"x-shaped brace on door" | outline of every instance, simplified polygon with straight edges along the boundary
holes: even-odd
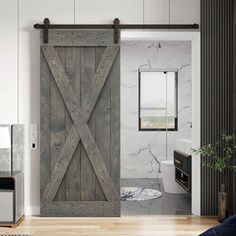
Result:
[[[119,196],[108,172],[105,164],[93,137],[87,123],[94,108],[97,100],[100,94],[119,50],[119,47],[107,47],[103,55],[100,63],[98,67],[80,107],[77,97],[71,87],[69,79],[67,77],[56,51],[53,46],[42,46],[42,51],[57,85],[65,104],[74,123],[68,135],[59,157],[56,163],[53,171],[44,191],[43,196],[43,201],[53,201],[75,151],[77,146],[81,140],[86,151],[89,159],[103,191],[108,202],[109,201],[119,201]]]

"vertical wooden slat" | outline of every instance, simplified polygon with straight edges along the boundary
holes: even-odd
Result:
[[[232,118],[229,120],[230,124],[230,129],[232,129],[233,134],[236,135],[236,121],[235,123],[236,117],[236,105],[235,107],[236,101],[236,96],[235,98],[236,92],[235,88],[236,82],[236,5],[235,1],[230,1],[229,4],[229,8],[231,9],[232,19],[229,15],[228,18],[228,22],[233,21],[231,25],[229,22],[228,30],[230,31],[230,36],[231,42],[228,49],[230,52],[230,58],[234,58],[230,62],[229,66],[231,69],[232,76],[232,80],[229,84],[231,97],[229,104],[230,114],[228,115]],[[230,214],[235,214],[236,212],[236,200],[235,202],[236,194],[236,173],[234,172],[228,174],[230,185],[231,186],[230,191]],[[234,160],[232,164],[236,165],[236,156],[235,154],[234,159]],[[233,29],[230,29],[232,25]]]
[[[96,180],[94,171],[86,153],[86,152],[82,144],[80,142],[81,148],[81,200],[86,201],[91,200],[95,200],[95,180]],[[81,97],[81,101],[84,96],[85,96],[94,73],[95,73],[95,48],[93,47],[83,47],[85,48],[81,48],[81,92],[80,90]],[[88,124],[92,134],[94,138],[95,136],[95,112],[93,111],[90,117]]]
[[[111,83],[111,176],[114,183],[117,189],[118,193],[120,193],[120,52],[119,52],[116,59],[111,71],[112,76]]]
[[[232,108],[232,91],[231,93],[233,73],[232,72],[232,25],[233,19],[232,8],[233,0],[226,1],[216,0],[208,0],[210,1],[201,0],[201,145],[212,143],[219,139],[221,132],[224,130],[231,132],[232,128],[231,112]],[[223,176],[217,172],[203,166],[201,167],[201,211],[203,215],[217,215],[217,197],[220,185],[223,181]],[[221,155],[223,150],[218,150]]]
[[[55,164],[65,142],[65,111],[66,111],[64,102],[57,86],[52,76],[51,77],[51,172],[54,168]],[[65,200],[65,178],[63,178],[63,180],[58,190],[55,200]],[[61,48],[56,48],[58,55],[63,66],[65,66],[65,47],[59,47]]]
[[[205,39],[205,27],[203,27],[203,22],[201,22],[201,69],[205,61],[205,53],[204,55],[205,49],[205,44],[206,46]],[[205,180],[205,169],[203,168],[201,168],[201,215],[203,211],[202,209],[205,209],[204,203],[206,202],[202,200],[204,196],[205,188],[204,190],[205,185],[203,181],[204,178]],[[202,121],[204,120],[204,116],[205,112],[204,111],[205,107],[205,103],[203,103],[203,99],[201,99],[201,120]],[[200,2],[201,6],[201,10],[200,13],[201,17],[201,21],[203,21],[206,9],[202,7],[202,1]],[[201,134],[201,144],[205,144],[205,138],[202,132]],[[202,88],[202,82],[201,84],[201,98],[204,96],[204,91]],[[205,129],[204,122],[201,122],[201,127],[201,131]],[[201,78],[205,76],[205,70],[201,70]]]
[[[41,197],[43,193],[47,183],[50,177],[51,170],[50,167],[50,155],[51,151],[50,138],[50,134],[51,126],[50,119],[51,107],[50,103],[51,99],[51,82],[50,77],[51,79],[51,74],[49,68],[45,59],[42,53],[40,55],[41,60],[40,75],[41,79],[40,80],[40,157],[40,172],[44,174],[40,174],[40,195]]]
[[[69,201],[79,201],[80,199],[81,186],[80,181],[80,177],[81,171],[80,164],[81,160],[80,155],[80,145],[78,145],[75,152],[73,157],[68,167],[66,174],[66,200]],[[81,51],[80,48],[76,47],[66,47],[66,66],[65,70],[68,78],[74,91],[74,92],[77,96],[79,103],[80,101],[80,75],[81,71],[80,58]],[[66,137],[67,137],[71,128],[73,124],[72,120],[68,111],[67,109],[66,111]]]
[[[111,79],[109,75],[104,86],[101,94],[97,102],[95,110],[96,114],[96,142],[106,166],[109,173],[110,173],[110,167],[111,155],[110,148],[111,150],[110,137],[111,136],[110,129],[110,83]],[[98,181],[96,179],[96,200],[106,200],[106,199]],[[103,54],[105,50],[105,47],[97,47],[96,50],[96,67],[98,66],[101,60]]]

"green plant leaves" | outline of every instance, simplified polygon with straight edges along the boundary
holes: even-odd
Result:
[[[225,133],[227,132],[222,132],[222,133],[219,140],[212,144],[203,145],[203,146],[196,149],[193,149],[193,153],[196,154],[202,155],[202,165],[206,166],[213,169],[223,172],[224,170],[229,169],[236,172],[236,166],[232,166],[234,156],[236,153],[236,143],[235,136],[230,134]]]

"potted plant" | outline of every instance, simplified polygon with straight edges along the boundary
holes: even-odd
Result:
[[[193,150],[193,154],[199,154],[203,157],[202,160],[203,165],[220,172],[223,180],[220,186],[220,191],[218,194],[218,221],[223,222],[227,218],[228,214],[228,174],[227,176],[228,171],[236,171],[236,167],[233,163],[234,154],[236,153],[236,140],[234,135],[228,134],[225,132],[221,134],[220,139],[213,144],[208,144]]]

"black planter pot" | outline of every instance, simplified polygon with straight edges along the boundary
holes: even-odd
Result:
[[[218,194],[218,220],[219,222],[223,222],[224,220],[228,218],[228,193],[226,191],[225,184],[222,184],[221,187],[220,192]]]

